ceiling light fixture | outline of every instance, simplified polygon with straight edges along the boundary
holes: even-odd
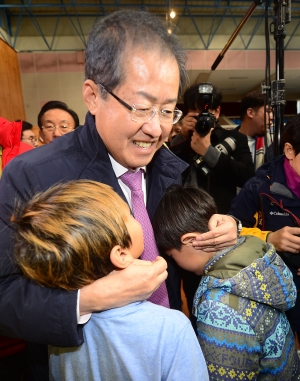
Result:
[[[170,16],[172,19],[175,18],[176,14],[173,9],[172,9],[170,13]]]

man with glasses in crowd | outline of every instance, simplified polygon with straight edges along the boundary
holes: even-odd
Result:
[[[21,122],[22,124],[22,130],[21,141],[35,148],[38,146],[38,140],[35,134],[32,130],[33,125],[30,123],[26,121],[16,120],[16,122]]]
[[[83,95],[88,111],[84,125],[61,139],[55,139],[52,143],[13,160],[5,169],[0,185],[0,251],[1,255],[0,272],[0,333],[20,337],[30,342],[60,346],[79,346],[83,341],[83,333],[79,323],[86,322],[92,312],[122,306],[135,301],[147,299],[158,289],[163,288],[165,306],[181,310],[180,290],[175,265],[170,262],[167,269],[167,262],[158,255],[147,261],[139,260],[124,270],[113,272],[78,291],[67,291],[42,287],[24,278],[12,260],[12,228],[9,223],[16,197],[31,197],[34,192],[43,191],[55,184],[77,179],[89,179],[108,184],[132,207],[135,193],[125,182],[123,175],[139,172],[142,178],[140,186],[143,190],[144,198],[140,207],[145,209],[149,222],[153,218],[157,205],[168,187],[181,182],[181,174],[188,166],[163,146],[174,124],[180,119],[181,112],[175,108],[179,91],[186,85],[186,55],[177,37],[168,33],[166,25],[157,17],[145,11],[120,11],[111,14],[95,24],[90,34],[86,52],[86,79],[83,86]],[[236,223],[230,216],[214,215],[210,223],[211,231],[198,237],[194,244],[197,248],[205,246],[213,250],[236,243],[237,237]],[[47,347],[28,344],[33,370],[30,380],[47,380]],[[150,244],[150,238],[145,235],[145,247]]]
[[[66,103],[59,101],[49,101],[42,107],[38,115],[38,119],[39,133],[40,144],[47,144],[51,142],[55,139],[67,133],[72,131],[79,126],[79,120],[78,116],[76,112],[69,108]]]

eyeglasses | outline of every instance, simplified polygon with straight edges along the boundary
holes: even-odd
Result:
[[[20,140],[28,140],[32,142],[37,142],[38,140],[38,138],[32,136],[27,138],[23,138]]]
[[[64,134],[74,130],[74,128],[64,125],[57,126],[48,124],[50,125],[41,126],[41,128],[46,130],[47,131],[52,132],[57,128]]]
[[[132,121],[143,123],[149,121],[158,113],[161,124],[174,124],[178,122],[182,115],[182,111],[176,108],[174,111],[169,109],[157,110],[157,108],[153,106],[147,106],[139,104],[134,104],[131,106],[126,103],[113,93],[105,88],[101,83],[96,83],[99,85],[106,91],[111,95],[120,103],[127,108],[130,112]]]

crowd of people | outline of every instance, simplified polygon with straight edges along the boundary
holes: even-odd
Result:
[[[226,130],[218,124],[222,99],[221,91],[213,85],[213,103],[207,112],[214,124],[202,135],[195,126],[204,108],[199,101],[199,84],[188,87],[185,52],[178,38],[169,33],[163,20],[145,11],[117,11],[96,22],[90,33],[85,54],[85,77],[83,97],[88,110],[84,125],[80,127],[77,114],[61,101],[48,101],[38,114],[39,138],[34,135],[31,125],[24,121],[9,122],[0,120],[0,144],[3,148],[0,188],[0,341],[18,349],[0,356],[0,373],[10,381],[87,380],[254,380],[300,380],[300,366],[296,338],[299,327],[299,301],[297,297],[300,272],[300,225],[299,190],[300,116],[296,116],[287,124],[284,135],[284,155],[272,159],[264,121],[272,122],[272,109],[266,117],[263,97],[257,93],[249,93],[241,102],[241,125],[235,130]],[[190,311],[190,320],[182,313],[181,286],[182,280]],[[184,89],[185,114],[175,106]],[[29,147],[24,154],[21,144]]]

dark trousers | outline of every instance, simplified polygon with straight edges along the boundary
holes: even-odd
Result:
[[[0,380],[3,381],[22,381],[23,379],[23,375],[25,360],[25,351],[23,351],[13,355],[2,358],[0,358]]]
[[[23,381],[49,381],[49,374],[48,353],[48,349],[47,345],[41,344],[27,343],[25,353],[25,363],[24,376]]]

